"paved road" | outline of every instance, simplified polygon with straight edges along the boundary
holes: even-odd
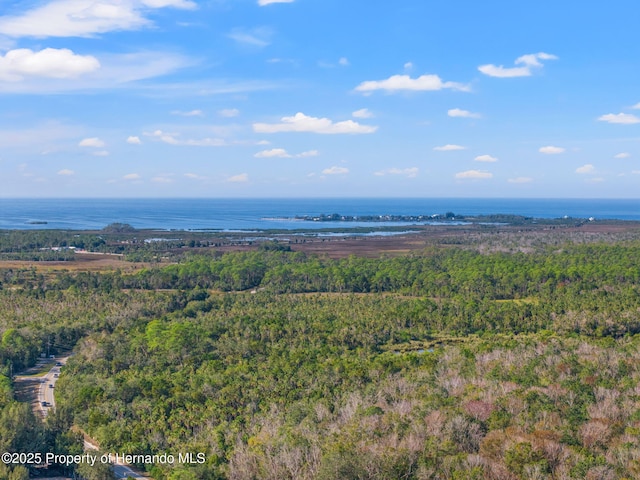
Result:
[[[113,464],[113,470],[117,479],[126,479],[130,477],[135,479],[152,480],[151,477],[142,475],[142,474],[133,470],[129,466],[124,465],[120,462],[116,462],[118,463]],[[90,450],[100,450],[97,446],[89,441],[90,440],[84,439],[84,445],[85,451]]]
[[[37,399],[40,409],[45,417],[50,410],[55,408],[55,399],[54,395],[55,385],[58,379],[57,375],[60,373],[60,369],[66,362],[68,357],[62,357],[56,360],[56,362],[61,364],[52,367],[46,375],[42,377]],[[42,404],[46,401],[46,405]]]
[[[60,370],[66,363],[68,357],[61,357],[55,361],[61,364],[52,367],[48,373],[42,378],[40,386],[38,390],[38,404],[45,417],[50,410],[55,409],[55,400],[54,393],[56,384]],[[117,479],[125,479],[130,477],[136,479],[152,480],[148,476],[144,476],[125,465],[119,463],[112,466]],[[85,439],[84,444],[85,450],[98,450],[98,447]],[[46,401],[46,406],[42,404]]]

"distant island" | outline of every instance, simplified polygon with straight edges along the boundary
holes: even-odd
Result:
[[[310,215],[302,215],[293,217],[293,220],[315,222],[435,222],[457,222],[462,221],[472,223],[502,223],[516,225],[536,223],[547,224],[574,224],[577,222],[582,223],[586,221],[594,221],[593,216],[588,219],[575,218],[567,216],[561,218],[551,219],[545,219],[512,214],[497,214],[468,216],[451,212],[447,212],[443,214],[401,215],[384,214],[378,215],[345,215],[337,213],[330,214]]]
[[[356,221],[363,222],[406,222],[415,221],[420,222],[438,220],[459,220],[465,217],[461,215],[457,216],[452,212],[448,212],[443,215],[439,214],[427,215],[390,215],[386,214],[382,215],[343,215],[338,213],[328,214],[323,214],[316,216],[306,215],[293,217],[296,220],[310,221],[319,222],[337,222],[335,221],[350,222]]]

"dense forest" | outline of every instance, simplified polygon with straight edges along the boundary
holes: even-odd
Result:
[[[136,454],[203,453],[206,462],[138,465],[157,479],[599,479],[638,478],[640,471],[640,240],[636,234],[581,237],[556,233],[510,235],[487,234],[425,242],[424,249],[410,254],[373,258],[353,257],[338,259],[303,253],[277,242],[265,242],[251,251],[224,253],[208,249],[181,256],[177,263],[155,265],[138,271],[64,272],[46,275],[34,268],[0,270],[0,442],[6,451],[81,452],[83,434],[93,439],[103,451]],[[13,396],[11,374],[33,365],[46,346],[57,352],[74,350],[56,386],[56,410],[43,422]],[[27,478],[26,467],[0,467],[0,478]],[[109,473],[82,466],[78,472],[85,478],[108,478]]]

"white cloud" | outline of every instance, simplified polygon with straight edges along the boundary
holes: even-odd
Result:
[[[250,30],[240,29],[235,29],[226,36],[239,43],[260,48],[268,46],[271,42],[271,38],[274,32],[270,28],[264,27],[258,27]]]
[[[156,138],[165,143],[176,146],[186,146],[209,147],[215,147],[228,146],[228,143],[224,139],[214,138],[190,139],[180,139],[178,133],[168,133],[161,130],[157,130],[153,132],[145,132],[144,134],[149,137]]]
[[[343,121],[334,123],[333,121],[327,118],[323,118],[311,117],[299,112],[293,116],[281,118],[282,123],[273,124],[257,123],[253,123],[253,131],[260,133],[295,132],[308,132],[322,134],[363,134],[374,133],[378,127],[362,125],[351,120]]]
[[[319,154],[318,150],[305,151],[298,154],[294,155],[289,154],[285,149],[279,148],[275,148],[273,149],[260,151],[253,156],[259,158],[275,158],[273,157],[282,158],[294,158],[292,157],[303,158],[316,156],[320,155]]]
[[[520,57],[516,59],[515,64],[523,64],[529,66],[541,67],[544,65],[538,61],[541,60],[556,60],[559,58],[554,55],[545,53],[543,52],[533,54],[527,54]]]
[[[515,177],[517,178],[512,178],[508,179],[509,184],[510,183],[519,184],[529,183],[533,181],[533,178],[529,177]]]
[[[186,173],[185,172],[184,177],[195,180],[205,180],[208,178],[194,173]]]
[[[188,0],[142,0],[142,4],[148,7],[153,8],[159,8],[170,7],[182,9],[195,9],[197,5],[195,2]]]
[[[126,180],[138,180],[142,177],[137,173],[131,173],[123,176],[122,178]]]
[[[197,110],[185,111],[172,111],[171,114],[174,115],[182,116],[187,117],[192,117],[196,116],[200,117],[204,116],[204,114],[202,110],[196,109]]]
[[[264,150],[255,154],[254,157],[259,158],[270,158],[274,157],[285,158],[291,158],[291,156],[285,149],[279,148],[275,148],[270,150]]]
[[[75,174],[76,173],[72,170],[68,169],[63,169],[57,172],[58,175],[67,176],[71,176]]]
[[[506,68],[502,66],[497,66],[491,64],[478,67],[478,70],[486,75],[493,77],[504,78],[530,76],[531,72],[529,67],[520,67]]]
[[[243,173],[241,174],[235,175],[228,178],[226,182],[235,183],[244,183],[249,181],[249,178],[247,173]]]
[[[368,93],[377,90],[384,90],[388,92],[405,91],[435,91],[445,89],[449,89],[463,91],[468,91],[471,89],[467,86],[456,82],[443,82],[438,75],[431,75],[423,75],[414,79],[407,75],[394,75],[385,80],[375,81],[367,81],[363,82],[355,88],[356,91]]]
[[[540,52],[540,53],[524,55],[516,59],[515,64],[524,66],[518,67],[511,67],[497,66],[492,64],[482,65],[478,67],[478,70],[488,76],[503,78],[518,77],[528,76],[532,75],[532,68],[542,68],[543,64],[538,60],[554,60],[559,58],[557,56]]]
[[[448,110],[448,116],[452,117],[473,118],[481,118],[481,115],[478,113],[474,113],[469,111],[456,108]]]
[[[433,150],[438,151],[449,151],[464,150],[468,147],[452,144],[446,144],[448,145],[434,147]]]
[[[173,183],[173,179],[170,178],[165,176],[157,176],[151,178],[151,182],[158,183],[168,184],[169,183]]]
[[[164,75],[189,65],[193,65],[195,61],[172,52],[146,51],[124,54],[102,54],[99,59],[95,59],[99,67],[89,71],[88,60],[94,57],[76,55],[72,53],[61,53],[64,49],[36,57],[39,60],[28,68],[39,68],[31,76],[23,72],[20,81],[0,81],[0,93],[27,93],[40,95],[78,90],[108,89],[113,90],[137,81]],[[176,88],[171,85],[165,84],[161,86],[146,85],[138,87],[150,91],[162,88],[162,94]],[[7,80],[7,74],[16,74],[7,70],[5,61],[4,72],[0,66],[0,80]],[[58,58],[56,62],[43,72],[47,61],[52,61]],[[53,49],[44,49],[39,54]],[[190,90],[194,92],[194,87],[190,85]]]
[[[395,175],[402,175],[408,178],[415,178],[420,170],[416,167],[409,167],[411,168],[400,169],[396,168],[392,168],[375,172],[374,171],[374,175],[378,176]]]
[[[39,6],[35,7],[19,15],[0,17],[0,33],[12,37],[90,37],[97,34],[113,31],[133,30],[154,25],[143,15],[152,9],[169,7],[185,9],[193,9],[197,7],[196,3],[188,0],[103,0],[99,2],[92,0],[54,0]]]
[[[544,146],[539,149],[539,152],[545,154],[559,154],[565,152],[566,149],[562,147],[550,146]]]
[[[374,114],[366,108],[362,108],[351,113],[354,118],[373,118]]]
[[[307,157],[314,157],[319,155],[319,151],[317,150],[312,150],[308,151],[305,151],[295,156],[304,158]]]
[[[579,174],[593,174],[595,171],[595,167],[591,164],[586,164],[576,169],[575,172]]]
[[[609,114],[603,115],[598,118],[599,121],[603,121],[614,124],[635,124],[640,123],[640,118],[632,114],[620,113],[618,114]]]
[[[39,51],[23,48],[8,51],[4,55],[0,55],[0,80],[12,82],[18,82],[27,77],[40,77],[62,79],[72,79],[95,71],[100,68],[100,62],[94,57],[89,55],[85,56],[76,54],[68,49],[62,49],[46,48]]]
[[[295,1],[293,0],[258,0],[258,5],[260,6],[264,6],[277,3],[292,3]]]
[[[240,113],[241,112],[237,109],[233,108],[234,109],[223,109],[218,111],[218,114],[223,117],[228,118],[237,117]]]
[[[634,170],[630,173],[635,174],[636,174],[640,175],[640,170]]]
[[[623,159],[628,158],[631,156],[630,154],[626,152],[622,152],[615,155],[614,158],[619,159]]]
[[[126,140],[127,143],[130,144],[134,145],[138,145],[143,144],[138,136],[129,136]]]
[[[407,70],[407,72],[412,70],[414,66],[412,62],[406,62],[403,67],[406,72]]]
[[[347,174],[349,173],[349,169],[344,167],[332,166],[332,167],[324,169],[321,173],[328,175],[338,175]]]
[[[498,160],[498,158],[490,156],[491,155],[481,155],[476,157],[475,156],[474,160],[480,162],[497,162]]]
[[[78,143],[78,146],[83,147],[101,148],[105,146],[105,142],[97,137],[93,137],[89,138],[86,138],[82,140]]]
[[[103,157],[109,156],[109,152],[105,150],[101,150],[92,152],[93,157],[94,156]]]
[[[640,102],[636,104],[631,107],[633,109],[640,109]]]
[[[340,66],[349,66],[350,64],[349,60],[345,57],[341,57],[338,62]]]
[[[474,170],[469,170],[467,171],[459,172],[455,174],[455,179],[489,179],[493,177],[493,174],[489,172]]]

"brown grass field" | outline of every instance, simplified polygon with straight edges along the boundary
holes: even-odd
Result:
[[[137,271],[149,265],[145,263],[138,263],[125,261],[122,256],[109,254],[78,253],[73,261],[31,261],[9,260],[0,260],[0,269],[22,269],[35,268],[38,273],[53,273],[65,271],[73,272],[88,271],[94,272],[121,269],[119,270],[130,272]]]

